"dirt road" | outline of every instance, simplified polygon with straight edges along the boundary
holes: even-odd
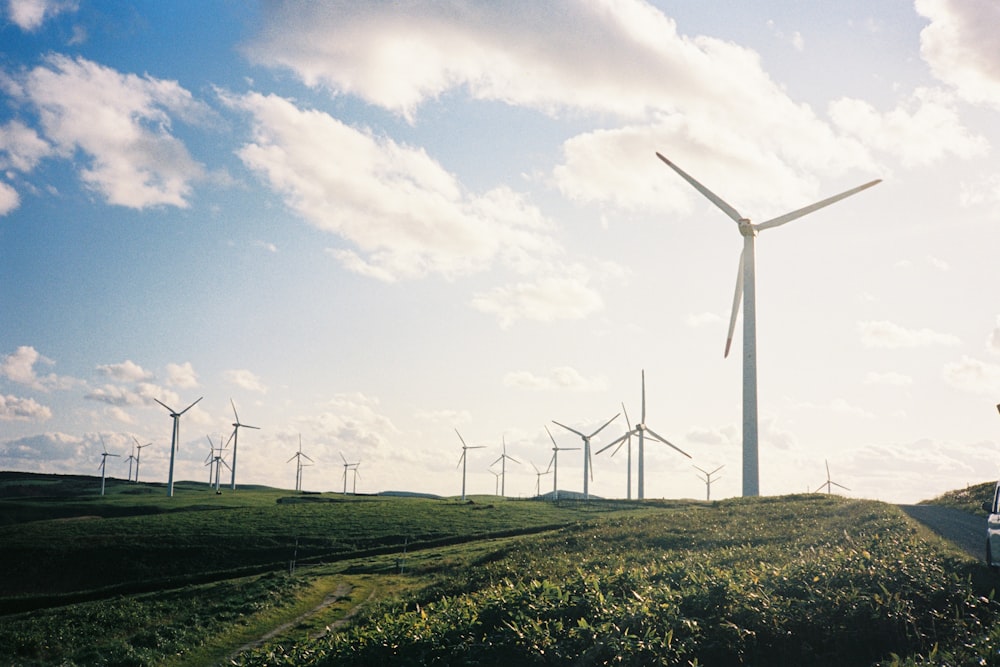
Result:
[[[931,505],[901,505],[900,508],[911,517],[923,524],[944,538],[952,542],[974,557],[982,560],[985,556],[986,521],[984,517],[950,508]]]

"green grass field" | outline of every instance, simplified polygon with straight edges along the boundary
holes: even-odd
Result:
[[[1000,633],[992,631],[1000,612],[992,594],[998,580],[984,565],[925,536],[897,507],[883,503],[813,495],[702,502],[537,502],[477,496],[465,504],[453,499],[298,494],[262,487],[217,495],[204,484],[180,484],[170,500],[162,486],[109,481],[105,498],[93,478],[0,473],[0,562],[5,573],[0,594],[0,663],[16,665],[278,665],[568,664],[833,665],[999,664]]]

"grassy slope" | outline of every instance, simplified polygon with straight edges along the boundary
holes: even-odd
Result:
[[[895,652],[915,661],[934,652],[965,651],[959,658],[977,655],[997,614],[988,597],[996,579],[980,565],[923,542],[912,524],[892,505],[819,496],[733,500],[716,503],[648,503],[638,510],[603,504],[561,506],[483,497],[468,505],[445,499],[308,497],[332,502],[277,503],[293,493],[261,488],[217,496],[204,485],[179,485],[176,498],[166,499],[162,487],[109,482],[107,497],[96,496],[93,478],[14,478],[0,473],[0,565],[10,572],[26,568],[49,577],[63,567],[61,591],[167,572],[196,573],[288,558],[298,536],[301,555],[325,553],[328,565],[223,580],[178,588],[167,583],[155,594],[120,595],[27,614],[3,616],[0,644],[12,651],[10,664],[165,664],[222,664],[233,648],[302,613],[337,585],[354,581],[359,595],[375,590],[376,600],[354,629],[318,641],[304,638],[345,610],[333,608],[283,635],[281,641],[245,655],[245,664],[421,664],[426,663],[593,664],[614,655],[631,665],[699,660],[701,664],[870,664]],[[414,551],[413,543],[544,525],[564,525],[559,531],[518,538],[490,539]],[[388,554],[349,558],[357,550],[388,544]],[[398,572],[399,543],[409,541],[404,575]],[[102,573],[111,557],[126,567],[125,574]],[[66,520],[74,514],[104,519]],[[35,583],[30,593],[53,587]],[[998,664],[984,649],[985,664]]]
[[[924,501],[920,504],[932,504],[950,507],[985,517],[987,513],[981,508],[982,502],[992,502],[996,481],[988,481],[957,490],[947,492],[933,499]]]

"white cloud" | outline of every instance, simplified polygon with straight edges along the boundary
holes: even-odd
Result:
[[[543,390],[600,391],[607,388],[606,381],[603,377],[587,378],[582,375],[575,368],[563,366],[551,369],[547,375],[537,375],[528,371],[518,371],[507,373],[503,379],[503,384],[508,387],[532,390]]]
[[[959,337],[949,334],[941,333],[928,329],[907,329],[891,322],[885,321],[867,321],[858,323],[857,328],[864,346],[871,348],[882,348],[893,349],[926,347],[938,345],[947,346],[955,346],[961,343]]]
[[[901,387],[913,385],[913,379],[907,375],[891,371],[889,372],[870,372],[865,375],[864,384]]]
[[[21,172],[28,172],[34,169],[43,158],[51,154],[52,148],[49,143],[39,136],[36,131],[17,120],[13,120],[0,127],[0,170],[14,169]]]
[[[0,394],[0,421],[44,421],[52,417],[51,409],[46,406],[40,404],[33,399]]]
[[[888,112],[880,113],[870,103],[855,99],[841,99],[830,104],[830,116],[838,128],[866,145],[890,155],[898,156],[904,166],[923,166],[931,164],[948,155],[965,158],[985,155],[989,149],[988,141],[982,135],[974,135],[963,125],[952,96],[940,90],[918,89],[909,102]]]
[[[8,184],[0,181],[0,216],[6,215],[19,207],[20,203],[20,198],[16,190]]]
[[[989,335],[987,342],[987,347],[989,351],[995,354],[1000,354],[1000,315],[998,315],[996,319],[996,325]]]
[[[959,94],[967,101],[1000,107],[1000,42],[996,34],[996,26],[1000,24],[1000,5],[990,0],[915,0],[916,11],[931,21],[921,32],[921,53],[937,78],[955,87]]]
[[[950,270],[950,265],[947,261],[937,257],[932,256],[928,256],[927,261],[932,267],[940,271],[945,272]]]
[[[84,399],[105,403],[112,406],[142,405],[147,402],[138,394],[126,388],[115,385],[106,384],[102,387],[98,387],[93,389],[84,395]]]
[[[226,371],[224,375],[227,381],[246,390],[267,393],[267,388],[262,382],[260,377],[248,370],[244,369],[239,369]]]
[[[0,443],[0,466],[5,467],[13,463],[19,467],[25,463],[34,462],[48,466],[55,462],[74,461],[84,453],[84,442],[82,438],[58,432],[35,435]]]
[[[316,227],[336,234],[357,248],[329,250],[347,269],[387,281],[421,277],[435,272],[449,277],[486,270],[498,259],[517,272],[540,263],[540,259],[562,252],[549,233],[553,224],[519,194],[503,187],[481,194],[467,193],[456,179],[421,149],[407,147],[367,131],[355,129],[324,113],[299,109],[289,101],[275,96],[253,94],[225,100],[253,115],[254,140],[238,151],[243,162],[282,195],[288,208]]]
[[[45,21],[65,12],[76,12],[79,4],[78,0],[8,0],[8,14],[12,22],[24,31],[31,32],[38,30]]]
[[[191,191],[191,182],[205,176],[203,167],[192,159],[182,142],[171,134],[172,115],[194,121],[211,113],[176,82],[121,73],[82,58],[72,59],[59,55],[49,55],[44,63],[28,73],[21,88],[26,98],[37,108],[44,135],[61,155],[68,157],[79,151],[90,157],[90,164],[80,172],[82,180],[112,204],[139,209],[160,205],[186,207]]]
[[[98,373],[108,376],[120,381],[127,381],[136,382],[151,378],[152,374],[130,360],[116,364],[100,365],[96,368]]]
[[[722,321],[722,318],[717,313],[705,312],[704,313],[694,314],[690,314],[686,316],[684,321],[687,326],[692,327],[700,327]]]
[[[37,390],[47,391],[53,389],[68,389],[80,383],[78,380],[65,376],[59,376],[53,373],[43,376],[38,375],[35,368],[36,364],[54,365],[54,361],[43,356],[31,346],[20,346],[15,352],[5,357],[0,365],[0,375],[16,383],[24,385]]]
[[[547,322],[563,319],[581,319],[603,308],[603,300],[598,292],[587,285],[586,281],[570,277],[549,276],[533,282],[524,282],[496,288],[489,292],[476,294],[472,300],[473,307],[482,312],[495,315],[503,328],[508,328],[520,318]]]
[[[355,460],[363,455],[381,458],[390,455],[385,449],[392,437],[400,433],[389,417],[380,412],[379,399],[360,393],[336,394],[328,403],[320,407],[319,412],[302,421],[318,442],[313,446],[327,452],[326,460],[339,460],[339,451]]]
[[[972,393],[983,394],[994,398],[1000,394],[1000,365],[984,362],[964,355],[960,361],[946,364],[943,370],[944,379],[952,386]]]
[[[875,417],[872,413],[858,406],[850,404],[846,399],[840,398],[836,398],[824,405],[807,402],[801,402],[794,404],[799,408],[814,410],[821,410],[846,415],[850,415],[869,419]]]
[[[169,385],[182,388],[193,388],[199,386],[197,374],[189,361],[182,364],[168,363],[166,367],[167,373],[167,381]]]

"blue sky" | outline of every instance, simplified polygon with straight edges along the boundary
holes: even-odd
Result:
[[[639,416],[640,372],[646,370],[648,424],[694,457],[651,445],[646,454],[646,497],[703,497],[696,469],[724,467],[711,487],[715,498],[740,493],[740,363],[722,356],[741,241],[734,224],[654,157],[660,151],[757,222],[879,177],[879,186],[757,238],[757,295],[762,494],[814,491],[825,479],[824,460],[851,495],[909,502],[997,476],[1000,327],[996,250],[1000,245],[1000,173],[993,158],[1000,138],[1000,39],[992,32],[1000,13],[991,1],[682,3],[625,0],[537,3],[88,2],[84,0],[5,0],[0,13],[0,469],[97,474],[102,439],[125,459],[134,438],[155,444],[143,451],[143,480],[166,480],[171,421],[155,398],[179,408],[205,396],[182,420],[177,476],[203,480],[208,441],[231,431],[231,398],[255,431],[240,436],[239,481],[294,487],[297,438],[317,464],[304,472],[305,489],[340,490],[343,456],[362,462],[358,491],[407,489],[451,495],[461,492],[458,429],[470,445],[469,492],[492,492],[501,442],[523,465],[508,465],[507,494],[529,495],[551,454],[545,423],[566,448],[580,441],[550,420],[591,431],[625,406],[633,423]],[[625,496],[625,456],[595,456],[592,494]],[[582,458],[571,452],[560,457],[559,487],[582,489]],[[594,443],[624,432],[621,416]],[[112,461],[108,474],[125,478],[127,464]]]

